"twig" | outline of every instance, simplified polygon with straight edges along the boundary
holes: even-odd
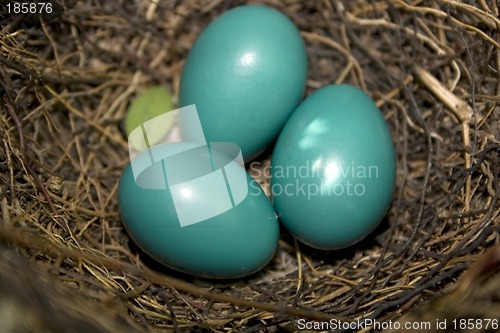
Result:
[[[84,84],[99,85],[107,81],[107,79],[103,77],[95,77],[97,76],[89,77],[79,76],[75,77],[62,75],[58,77],[59,76],[55,76],[44,74],[40,74],[33,70],[23,66],[13,61],[8,59],[1,54],[0,55],[0,63],[2,63],[8,67],[33,80],[39,80],[46,83],[59,84],[67,85],[74,84],[82,83]]]
[[[444,85],[425,69],[418,65],[415,65],[415,74],[420,81],[442,102],[446,105],[449,110],[458,118],[461,123],[469,123],[473,121],[473,116],[474,112],[470,105],[447,89]]]
[[[466,149],[470,147],[469,128],[469,124],[470,124],[477,120],[474,116],[474,111],[469,104],[464,101],[450,91],[431,74],[426,70],[415,64],[415,74],[420,81],[442,102],[449,108],[462,124],[462,137],[463,143],[466,148],[464,154],[465,166],[468,170],[471,167],[470,154]],[[471,189],[471,175],[468,174],[465,189],[465,211],[470,211]]]
[[[253,301],[215,292],[210,290],[176,278],[159,273],[144,267],[140,269],[136,266],[124,263],[110,258],[101,253],[97,254],[79,249],[63,246],[34,233],[26,231],[22,232],[0,226],[0,240],[16,244],[16,245],[40,251],[44,253],[56,256],[63,255],[78,262],[86,261],[95,265],[100,265],[107,270],[111,270],[123,272],[143,277],[145,280],[156,284],[165,285],[176,290],[180,290],[194,295],[201,296],[219,302],[234,304],[246,307],[253,308],[277,314],[284,314],[292,317],[326,321],[333,319],[337,319],[345,322],[350,322],[350,319],[316,311],[311,311],[285,305],[275,304]]]
[[[295,237],[294,239],[294,244],[296,255],[297,264],[298,268],[298,271],[297,284],[296,292],[297,296],[300,290],[301,289],[303,276],[302,275],[302,265],[301,254],[297,239]]]
[[[21,156],[20,157],[23,164],[25,168],[29,175],[30,175],[45,198],[51,212],[57,224],[66,231],[77,244],[80,245],[78,241],[74,236],[67,223],[58,213],[54,205],[49,193],[36,173],[31,167],[28,161],[26,154],[25,138],[23,128],[18,116],[15,111],[12,103],[8,97],[4,95],[4,102],[7,108],[9,114],[15,125],[18,132],[19,140],[19,148]],[[6,88],[4,85],[4,89]]]
[[[358,61],[354,58],[350,52],[349,52],[342,46],[331,38],[319,35],[320,34],[306,32],[302,31],[301,34],[305,39],[313,42],[317,42],[331,47],[339,52],[348,59],[349,62],[354,66],[355,70],[358,75],[359,83],[361,88],[366,91],[367,90],[365,82],[363,75],[363,71],[360,66]]]

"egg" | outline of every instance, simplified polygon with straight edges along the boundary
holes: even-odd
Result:
[[[233,142],[241,147],[245,161],[249,161],[260,153],[276,138],[287,119],[301,100],[305,86],[307,73],[307,57],[304,43],[297,28],[287,16],[274,9],[259,5],[245,5],[227,11],[208,25],[197,39],[189,53],[181,76],[179,101],[181,106],[196,105],[207,141]],[[181,133],[186,141],[194,141],[188,120],[181,116],[180,123]]]
[[[372,99],[363,91],[353,86],[340,84],[326,86],[316,91],[301,103],[287,122],[276,143],[272,157],[271,170],[271,190],[276,211],[283,225],[300,241],[312,247],[320,249],[337,249],[347,247],[361,240],[374,230],[386,213],[391,203],[395,185],[396,169],[395,150],[388,127],[383,116]]]
[[[139,154],[125,168],[119,182],[118,193],[118,202],[123,223],[130,236],[141,249],[162,264],[179,271],[202,277],[221,278],[235,278],[251,274],[262,268],[273,257],[279,238],[279,223],[271,202],[256,182],[247,174],[244,167],[216,149],[216,145],[199,146],[190,142],[180,142],[159,144]]]

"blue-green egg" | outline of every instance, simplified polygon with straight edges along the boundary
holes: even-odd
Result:
[[[282,223],[297,239],[310,246],[321,249],[337,249],[349,246],[361,240],[374,230],[386,213],[391,203],[395,185],[396,171],[396,163],[394,147],[388,127],[383,116],[372,99],[364,91],[349,85],[330,85],[317,90],[301,103],[287,122],[277,141],[272,158],[272,175],[271,188],[274,206]]]
[[[232,142],[240,146],[246,162],[256,156],[275,140],[286,121],[302,98],[307,76],[307,57],[304,43],[297,28],[289,18],[277,10],[262,5],[247,5],[234,8],[226,12],[209,24],[197,39],[189,53],[182,74],[180,88],[180,106],[196,105],[206,139],[210,141]],[[180,126],[183,137],[188,141],[197,141],[191,137],[190,124],[181,115]]]
[[[234,278],[252,274],[264,266],[272,257],[276,249],[279,238],[279,223],[271,203],[259,186],[247,173],[242,165],[236,163],[229,157],[214,149],[214,145],[199,146],[188,142],[178,142],[158,145],[141,153],[127,165],[120,179],[118,191],[119,206],[123,224],[131,237],[141,249],[162,264],[179,271],[203,277],[222,278]]]

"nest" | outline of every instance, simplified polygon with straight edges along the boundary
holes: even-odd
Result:
[[[400,325],[417,330],[438,331],[437,322],[447,320],[446,330],[493,331],[500,311],[499,185],[500,167],[500,22],[497,2],[419,1],[318,1],[278,0],[255,1],[281,10],[296,23],[306,43],[310,65],[306,95],[323,85],[345,82],[362,88],[374,98],[387,120],[397,151],[397,183],[392,205],[380,227],[359,244],[340,251],[317,251],[294,241],[283,229],[277,254],[263,270],[247,278],[229,281],[198,279],[169,270],[150,259],[135,246],[122,226],[117,205],[117,181],[129,159],[123,121],[129,102],[146,87],[163,85],[178,97],[180,75],[186,56],[198,35],[215,17],[244,1],[87,1],[74,2],[59,15],[8,15],[2,6],[0,52],[1,109],[0,180],[0,314],[5,332],[193,332],[262,332],[395,330]],[[474,327],[452,326],[474,318]],[[385,326],[366,325],[369,319]],[[259,179],[264,188],[269,179]],[[264,167],[269,155],[261,157]]]

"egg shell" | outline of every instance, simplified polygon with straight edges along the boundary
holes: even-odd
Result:
[[[201,122],[207,141],[217,141],[232,142],[240,146],[246,161],[252,159],[276,138],[287,119],[301,100],[306,83],[307,71],[307,57],[304,43],[298,30],[288,17],[274,9],[259,5],[248,5],[234,8],[226,12],[209,24],[197,39],[189,53],[182,74],[180,86],[180,106],[195,104],[198,110]],[[180,124],[181,131],[186,141],[195,141],[190,137],[189,126],[181,115]]]
[[[329,85],[316,91],[301,103],[286,124],[277,141],[272,158],[272,175],[271,188],[274,206],[283,225],[298,239],[306,244],[319,249],[337,249],[349,246],[361,240],[376,228],[390,206],[395,185],[396,171],[396,163],[394,147],[389,130],[383,116],[371,98],[364,91],[349,85]]]
[[[274,254],[279,238],[279,223],[271,203],[260,187],[239,164],[248,183],[248,194],[242,202],[225,212],[198,223],[185,226],[180,225],[178,214],[172,196],[171,186],[161,189],[153,189],[138,185],[134,175],[132,163],[128,163],[120,179],[118,191],[119,206],[123,224],[131,237],[141,249],[162,264],[179,271],[202,277],[221,278],[236,278],[254,273],[264,266]],[[158,145],[138,155],[132,162],[144,165],[150,163],[150,156],[178,155],[197,146],[186,141]],[[186,185],[186,189],[192,192],[183,203],[189,209],[190,204],[194,205],[200,201],[216,207],[222,203],[221,198],[205,191],[195,192],[192,187]],[[195,155],[190,157],[189,164],[185,168],[188,176],[196,164],[206,160],[206,156]],[[162,177],[155,179],[153,172],[150,181],[161,183]],[[212,157],[220,153],[212,149]],[[158,161],[149,168],[157,166],[163,161]]]

